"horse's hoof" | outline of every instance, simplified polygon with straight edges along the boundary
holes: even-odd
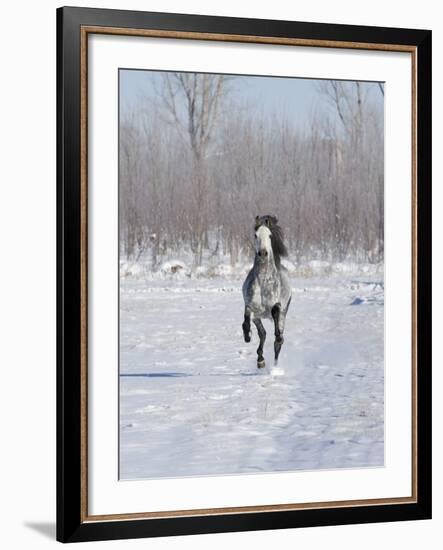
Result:
[[[266,364],[265,365],[265,360],[263,359],[257,361],[257,366],[259,369],[264,368],[265,368]]]
[[[251,332],[247,333],[244,334],[244,339],[246,343],[249,343],[251,340]]]

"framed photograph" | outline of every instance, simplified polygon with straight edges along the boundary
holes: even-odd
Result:
[[[431,31],[62,7],[57,11],[58,349],[57,416],[57,539],[66,542],[421,519],[431,518]]]

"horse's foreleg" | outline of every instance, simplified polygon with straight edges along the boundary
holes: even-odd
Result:
[[[260,341],[259,346],[257,349],[257,364],[258,368],[265,368],[265,361],[263,355],[263,349],[266,337],[266,332],[262,323],[259,318],[254,318],[253,322],[256,325]]]
[[[251,339],[251,326],[250,322],[251,318],[251,313],[250,309],[247,305],[245,308],[244,319],[242,326],[244,337],[245,343],[249,343]]]
[[[279,355],[282,345],[284,341],[283,335],[284,331],[285,313],[282,312],[280,303],[277,303],[272,309],[271,311],[274,322],[275,332],[274,330],[275,336],[274,346],[275,358],[275,363],[277,363]]]

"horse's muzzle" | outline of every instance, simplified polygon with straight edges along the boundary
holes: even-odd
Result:
[[[267,250],[262,250],[258,251],[258,253],[259,257],[264,258],[265,258],[269,255],[268,254]]]

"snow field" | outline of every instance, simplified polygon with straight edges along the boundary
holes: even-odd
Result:
[[[190,278],[178,273],[171,277],[149,278],[139,276],[122,278],[120,292],[120,479],[126,479],[234,474],[302,470],[383,466],[384,457],[383,275],[375,273],[352,275],[344,270],[331,276],[304,278],[292,277],[293,297],[286,324],[285,339],[278,366],[273,366],[273,325],[268,321],[263,322],[267,333],[265,348],[266,369],[258,370],[256,366],[257,335],[254,326],[252,343],[244,344],[241,327],[243,316],[242,281],[237,277]]]

